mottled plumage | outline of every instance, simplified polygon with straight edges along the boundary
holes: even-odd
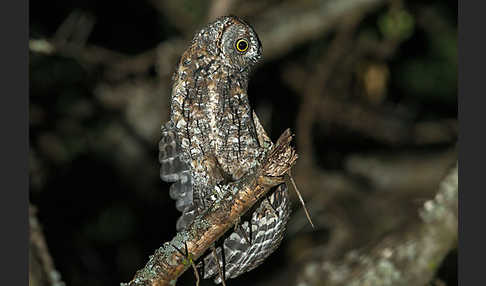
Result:
[[[237,180],[254,169],[258,164],[271,143],[265,133],[249,104],[247,93],[248,79],[251,67],[260,60],[262,51],[260,41],[252,28],[239,18],[230,16],[221,18],[205,27],[195,35],[189,48],[183,53],[173,79],[173,85],[170,100],[170,121],[162,127],[162,138],[159,144],[162,180],[173,183],[170,188],[170,196],[176,200],[176,208],[182,212],[176,226],[178,230],[185,229],[193,220],[196,215],[205,212],[214,200],[223,195],[216,191],[216,186]],[[223,247],[218,246],[216,251],[226,279],[235,277],[256,267],[279,246],[290,213],[287,186],[281,185],[265,199],[258,203],[254,210],[241,220],[239,228],[224,239]],[[204,259],[204,278],[218,276],[218,269],[214,257],[210,252]],[[214,281],[220,282],[219,276]]]

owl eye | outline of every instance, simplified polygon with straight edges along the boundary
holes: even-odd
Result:
[[[235,44],[237,51],[242,52],[246,52],[249,46],[248,42],[247,40],[242,38],[243,39],[238,39]]]

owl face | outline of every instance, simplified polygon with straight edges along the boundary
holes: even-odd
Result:
[[[262,53],[261,43],[258,37],[252,27],[242,20],[234,16],[226,16],[218,19],[201,30],[193,39],[193,43],[199,51],[204,51],[211,55],[216,59],[221,60],[224,66],[238,72],[248,71],[252,66],[260,61]]]
[[[220,46],[223,57],[229,61],[230,65],[240,70],[247,70],[261,59],[262,49],[260,41],[251,26],[250,26],[241,20],[235,17],[227,17],[231,19],[223,31],[221,38]]]

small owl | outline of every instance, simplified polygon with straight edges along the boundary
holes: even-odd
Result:
[[[218,191],[220,186],[237,180],[256,168],[271,144],[256,115],[250,107],[247,92],[249,74],[252,67],[261,60],[262,46],[253,28],[237,17],[228,16],[220,18],[206,26],[196,34],[187,50],[183,53],[173,78],[172,92],[170,98],[170,120],[162,128],[162,138],[159,145],[160,174],[163,181],[173,182],[170,188],[170,196],[176,200],[176,208],[183,213],[176,223],[177,230],[182,230],[188,227],[198,214],[202,214],[211,207],[213,202],[224,195]],[[217,261],[212,253],[203,258],[203,273],[205,278],[215,277],[215,282],[220,284],[219,269],[221,269],[225,279],[233,278],[256,267],[277,248],[281,241],[290,213],[288,191],[283,183],[256,205],[240,222],[233,232],[226,235],[216,247]]]

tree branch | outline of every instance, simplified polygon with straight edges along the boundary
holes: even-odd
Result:
[[[351,251],[342,259],[332,260],[324,259],[318,254],[300,270],[299,285],[369,285],[380,286],[403,285],[425,285],[430,281],[448,252],[457,245],[458,209],[458,171],[457,164],[442,181],[434,198],[425,202],[423,206],[412,221],[406,225],[398,228],[373,245],[360,250]]]
[[[33,205],[29,204],[29,226],[30,234],[29,257],[29,285],[34,286],[45,286],[49,285],[58,286],[64,286],[65,284],[61,279],[60,273],[56,269],[45,240],[41,226],[36,215],[37,210]]]
[[[238,219],[243,215],[272,188],[284,182],[284,175],[295,163],[297,156],[296,152],[290,145],[292,138],[289,128],[280,137],[277,142],[269,151],[264,158],[261,165],[252,173],[233,183],[222,186],[226,195],[215,202],[208,212],[197,217],[187,230],[181,231],[171,240],[155,251],[144,268],[138,271],[132,281],[120,284],[124,286],[151,286],[174,285],[178,277],[191,266],[191,261],[199,258],[228,230],[233,226]],[[187,244],[187,256],[180,253],[177,249],[185,249]]]

